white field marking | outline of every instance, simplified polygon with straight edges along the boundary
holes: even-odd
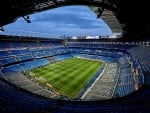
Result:
[[[106,66],[109,64],[106,64],[103,70],[97,78],[92,84],[86,91],[82,96],[81,99],[82,99],[86,96],[89,91],[91,91],[92,88],[95,84],[100,78],[103,74],[105,72]]]

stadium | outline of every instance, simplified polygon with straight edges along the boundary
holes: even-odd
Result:
[[[134,112],[141,113],[146,113],[150,112],[150,86],[150,42],[149,38],[150,34],[149,10],[149,6],[147,6],[147,1],[131,0],[133,1],[125,0],[120,1],[114,0],[32,0],[32,2],[29,0],[7,0],[0,3],[1,13],[0,21],[1,31],[2,32],[6,31],[3,26],[13,22],[20,17],[24,17],[25,21],[30,22],[28,15],[33,13],[64,6],[73,5],[86,5],[90,6],[92,10],[98,9],[97,11],[98,17],[103,17],[111,25],[112,30],[122,32],[122,35],[115,38],[108,38],[88,39],[84,37],[76,38],[44,38],[40,36],[30,37],[28,36],[0,35],[0,112],[3,113],[79,113],[121,113],[119,112],[126,113]],[[108,19],[110,15],[114,19]]]

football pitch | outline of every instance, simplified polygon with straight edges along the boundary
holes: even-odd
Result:
[[[51,89],[60,94],[73,98],[77,98],[80,93],[88,83],[94,76],[98,70],[102,67],[103,63],[104,62],[99,61],[95,61],[86,59],[76,58],[71,58],[66,60],[54,62],[46,66],[32,70],[27,72],[28,75],[36,77],[39,83],[44,84],[50,87],[50,89]]]

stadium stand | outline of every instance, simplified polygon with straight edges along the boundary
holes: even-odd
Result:
[[[120,65],[121,63],[120,69],[120,73],[119,73],[120,75],[118,81],[118,82],[115,93],[115,97],[121,97],[125,95],[129,94],[135,90],[133,78],[130,65],[129,64],[125,58],[123,57],[119,59]]]
[[[148,0],[140,1],[142,0],[31,0],[1,0],[0,7],[0,32],[4,32],[6,30],[3,26],[12,22],[16,21],[19,17],[23,17],[27,23],[31,22],[28,15],[34,13],[66,5],[82,5],[90,5],[90,7],[96,6],[97,17],[100,17],[103,13],[106,19],[110,20],[111,24],[117,24],[111,20],[113,19],[108,17],[109,13],[105,13],[105,10],[110,10],[114,14],[121,25],[123,31],[122,34],[121,39],[115,41],[110,39],[94,39],[96,40],[88,39],[89,40],[82,39],[78,40],[66,39],[48,39],[37,37],[10,36],[6,36],[0,35],[0,113],[62,113],[134,113],[149,113],[150,111],[150,49],[150,44],[149,40],[150,32],[150,26],[149,5]],[[95,60],[102,60],[110,64],[106,67],[111,71],[113,67],[117,66],[117,76],[113,76],[116,83],[114,93],[114,99],[109,100],[105,101],[75,101],[57,100],[45,98],[34,94],[14,85],[14,82],[20,85],[33,83],[28,81],[23,82],[22,74],[26,68],[26,70],[37,68],[40,66],[46,65],[50,62],[56,61],[55,56],[65,58],[64,53],[76,57],[80,57]],[[7,75],[11,73],[16,73],[13,75]],[[43,90],[42,90],[45,95],[48,94]],[[37,65],[33,65],[33,63],[37,63]],[[114,86],[114,82],[110,81]],[[106,75],[104,76],[108,76],[106,71]],[[10,81],[14,81],[11,83]],[[132,91],[136,91],[132,93]]]
[[[117,80],[119,75],[117,75],[117,63],[110,63],[106,64],[104,71],[100,77],[100,79],[97,79],[96,82],[93,87],[91,87],[87,94],[82,97],[86,100],[104,100],[113,98],[115,87],[116,83],[117,85]]]
[[[25,62],[20,64],[21,67],[25,70],[29,70],[39,67],[49,64],[49,61],[43,58],[44,59],[39,59]],[[36,64],[36,65],[35,66],[35,64]]]
[[[60,61],[58,60],[63,60],[68,59],[74,57],[70,54],[64,54],[62,55],[54,56],[55,60]]]
[[[135,105],[132,109],[129,105],[127,109],[123,108],[125,102],[126,103],[132,101],[132,102],[136,101],[138,97],[131,95],[136,95],[141,96],[137,92],[142,92],[141,94],[149,93],[146,88],[144,91],[141,91],[143,85],[149,85],[149,50],[148,46],[137,45],[131,44],[123,44],[121,45],[116,43],[112,44],[104,44],[99,40],[98,44],[90,45],[90,41],[84,45],[84,41],[80,44],[76,45],[74,40],[70,43],[72,40],[69,39],[65,47],[62,43],[62,40],[56,40],[57,44],[49,45],[50,44],[45,45],[45,42],[33,42],[28,39],[28,42],[25,43],[31,46],[25,47],[23,43],[23,38],[22,37],[20,48],[16,47],[15,43],[16,42],[12,41],[12,45],[1,49],[0,60],[1,71],[0,72],[0,78],[2,85],[0,86],[3,93],[0,97],[2,101],[10,104],[0,104],[1,109],[2,113],[6,113],[12,111],[21,113],[24,112],[24,109],[28,109],[25,112],[41,111],[41,108],[49,108],[45,111],[49,111],[52,109],[57,109],[56,112],[64,111],[65,112],[72,110],[75,112],[98,112],[101,110],[105,112],[110,112],[104,108],[108,108],[112,111],[119,112],[123,110],[128,111],[129,109],[133,111],[138,111],[134,109]],[[84,92],[81,92],[76,102],[72,101],[59,100],[54,100],[60,97],[51,90],[44,89],[42,85],[37,83],[35,79],[28,77],[24,74],[25,71],[44,66],[49,64],[55,61],[67,59],[73,57],[78,57],[87,59],[98,60],[108,63],[103,74],[99,77],[102,71],[99,71],[85,88]],[[102,100],[108,100],[105,102],[100,101],[93,106],[87,102],[86,105],[82,104],[82,100],[94,101],[94,104],[97,99]],[[34,98],[38,99],[36,103],[27,103],[29,96],[34,99]],[[13,89],[12,92],[15,91],[15,94],[11,93],[6,95],[7,92],[11,92],[6,88],[4,91],[4,86],[11,87],[10,90]],[[119,103],[112,108],[112,104],[117,103],[115,102]],[[9,100],[13,100],[15,104],[13,106],[13,102],[9,102]],[[144,55],[139,54],[139,49]],[[17,109],[17,106],[20,102],[19,109]],[[11,94],[16,95],[12,98]],[[17,95],[22,95],[21,97],[17,97]],[[146,109],[148,105],[144,105]],[[75,105],[76,109],[72,109]],[[116,108],[121,107],[121,110]],[[52,40],[47,39],[48,42]],[[107,105],[111,102],[110,106]],[[15,100],[19,98],[21,100]],[[25,105],[21,104],[25,102]],[[69,99],[68,97],[64,99]],[[32,108],[28,106],[33,106]],[[78,40],[79,42],[82,40]],[[40,103],[42,100],[42,104]],[[85,45],[88,44],[89,46]]]
[[[23,72],[22,68],[17,64],[13,65],[11,65],[7,67],[5,67],[2,69],[2,73],[13,72]]]
[[[33,59],[32,54],[25,54],[18,56],[18,61],[25,61]]]
[[[0,93],[1,91],[0,96],[1,97],[0,100],[1,100],[0,105],[0,109],[1,107],[0,112],[3,113],[15,113],[19,112],[17,113],[27,112],[31,112],[31,110],[36,109],[43,108],[47,106],[47,107],[53,104],[55,104],[51,101],[47,101],[49,100],[45,99],[42,97],[30,94],[29,92],[26,92],[22,90],[18,89],[11,84],[6,81],[2,80],[0,80]]]
[[[128,50],[133,57],[137,60],[140,65],[140,66],[142,69],[142,71],[145,76],[144,75],[145,82],[146,84],[150,84],[150,80],[149,76],[150,70],[150,55],[149,57],[150,53],[150,48],[148,47],[142,46],[139,46],[135,47],[131,49]]]

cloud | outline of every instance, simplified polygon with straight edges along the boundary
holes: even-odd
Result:
[[[110,29],[106,23],[103,20],[99,19],[96,18],[96,14],[90,10],[87,6],[69,6],[65,7],[62,7],[34,14],[30,15],[31,23],[32,24],[26,23],[23,19],[23,18],[18,19],[16,22],[6,26],[6,28],[10,29],[11,28],[17,29],[21,29],[25,31],[38,32],[51,34],[64,35],[90,35],[88,34],[95,35],[107,35],[112,33]]]
[[[70,6],[66,6],[68,7],[64,7],[58,8],[48,11],[41,13],[38,14],[33,16],[31,14],[31,20],[36,23],[41,22],[52,22],[57,26],[61,25],[61,24],[66,26],[66,27],[71,24],[73,24],[77,27],[78,26],[80,28],[97,28],[102,26],[104,25],[100,25],[105,23],[101,21],[102,20],[96,18],[96,14],[93,12],[91,12],[89,8],[85,6],[75,6],[77,7]]]

